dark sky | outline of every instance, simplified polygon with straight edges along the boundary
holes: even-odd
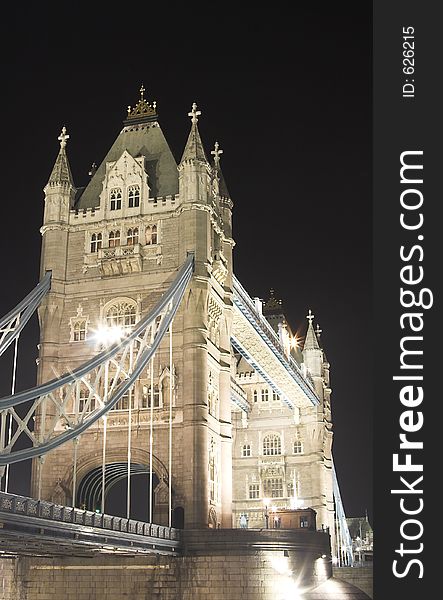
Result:
[[[188,111],[195,100],[202,112],[198,125],[208,153],[216,139],[223,150],[222,167],[234,204],[234,272],[251,295],[266,299],[272,286],[283,301],[291,327],[303,334],[309,307],[323,330],[322,338],[331,366],[332,402],[335,438],[333,449],[346,515],[372,514],[372,295],[371,118],[372,30],[370,1],[345,4],[298,3],[292,16],[280,10],[258,9],[248,16],[229,11],[226,5],[210,4],[211,9],[188,6],[178,15],[169,7],[163,12],[152,4],[96,7],[83,12],[73,3],[7,9],[3,19],[2,80],[2,133],[1,156],[3,195],[1,250],[2,262],[1,315],[11,308],[38,282],[41,222],[43,213],[43,190],[58,152],[58,135],[65,124],[70,135],[68,154],[76,185],[85,185],[92,162],[100,163],[122,127],[127,105],[136,103],[143,82],[148,100],[157,100],[161,126],[175,155],[179,159],[189,131]],[[21,338],[18,389],[34,385],[37,330],[35,320]],[[8,356],[2,363],[1,393],[9,392]],[[25,490],[25,479],[15,476],[16,491]]]

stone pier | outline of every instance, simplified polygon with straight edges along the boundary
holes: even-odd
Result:
[[[4,600],[119,600],[126,598],[134,600],[277,600],[363,600],[369,597],[349,584],[332,579],[329,535],[325,532],[317,531],[215,529],[184,531],[184,551],[182,556],[148,555],[123,556],[100,554],[92,558],[78,557],[19,557],[3,558],[0,562],[0,589]]]

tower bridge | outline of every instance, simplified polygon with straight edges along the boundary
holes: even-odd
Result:
[[[199,110],[192,104],[190,134],[178,166],[159,126],[156,104],[145,99],[143,86],[139,101],[129,112],[116,141],[85,187],[75,187],[66,150],[69,135],[64,127],[59,137],[60,148],[45,191],[40,283],[0,321],[0,355],[14,346],[13,383],[10,395],[1,399],[0,466],[3,481],[0,496],[0,553],[19,556],[170,555],[212,556],[229,547],[275,552],[313,562],[304,575],[306,593],[331,575],[330,565],[319,570],[318,561],[332,557],[337,564],[352,564],[352,550],[333,461],[329,365],[310,311],[304,344],[293,335],[281,303],[272,296],[265,302],[248,294],[232,271],[232,201],[219,163],[222,152],[217,141],[208,161],[198,128]],[[40,333],[37,386],[26,391],[15,391],[17,349],[23,327],[38,310]],[[311,509],[317,520],[307,531],[268,531],[270,514]],[[32,460],[31,498],[10,494],[10,464]],[[113,488],[121,480],[126,481],[125,514],[109,515],[106,507]],[[132,481],[144,474],[147,486],[142,496],[133,497]],[[145,516],[142,520],[132,518],[134,504],[142,504]],[[238,538],[246,522],[249,532]]]

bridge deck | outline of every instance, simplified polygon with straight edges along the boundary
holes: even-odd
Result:
[[[39,501],[31,498],[0,492],[0,552],[4,554],[16,554],[38,556],[73,555],[93,555],[99,553],[131,554],[148,553],[179,555],[181,550],[181,531],[177,529],[99,513],[62,506],[45,501]]]

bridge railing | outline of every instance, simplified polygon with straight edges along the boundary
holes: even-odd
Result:
[[[51,502],[7,493],[0,491],[0,513],[6,513],[12,515],[73,524],[85,527],[90,527],[133,534],[165,540],[181,540],[181,530],[151,523],[104,514],[56,504]]]

